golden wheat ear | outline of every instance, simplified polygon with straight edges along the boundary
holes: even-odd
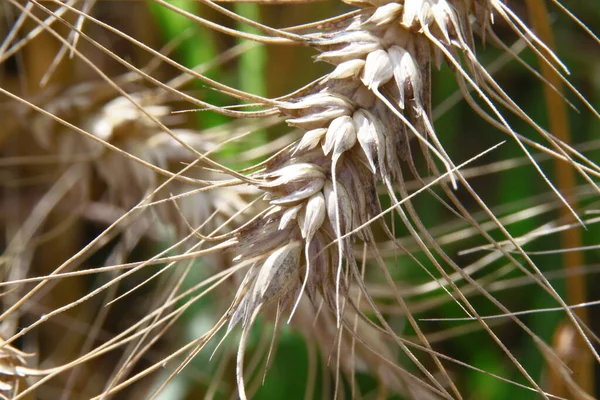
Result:
[[[282,210],[280,226],[288,226],[288,221],[310,204],[297,202],[319,190],[322,178],[310,175],[295,178],[295,168],[318,168],[333,183],[326,183],[323,191],[329,208],[327,215],[338,246],[338,254],[328,258],[338,261],[333,274],[335,295],[328,295],[339,325],[341,318],[340,291],[349,284],[342,280],[344,263],[353,264],[353,255],[344,252],[346,238],[356,235],[353,240],[366,240],[357,227],[364,227],[370,211],[362,189],[374,187],[372,180],[383,182],[403,223],[455,294],[452,296],[468,315],[478,321],[524,376],[530,385],[544,397],[549,396],[481,317],[435,256],[439,257],[468,283],[509,315],[509,311],[463,270],[438,244],[421,221],[408,196],[399,155],[407,155],[406,142],[416,137],[431,170],[438,174],[435,159],[443,164],[454,187],[460,181],[525,260],[524,264],[502,247],[475,222],[453,192],[445,189],[447,196],[464,217],[512,263],[531,279],[538,280],[568,315],[589,351],[599,358],[589,339],[586,325],[573,313],[518,242],[514,239],[461,175],[444,149],[433,127],[431,109],[431,66],[447,63],[453,71],[463,94],[476,111],[492,124],[512,136],[561,202],[579,222],[584,224],[570,203],[549,180],[524,144],[522,136],[517,134],[500,111],[499,105],[522,118],[545,137],[561,156],[597,190],[592,178],[597,174],[597,165],[588,170],[570,156],[564,140],[558,140],[533,122],[503,91],[477,59],[473,24],[483,34],[493,35],[492,26],[493,15],[500,15],[535,52],[547,52],[542,61],[556,72],[564,66],[540,39],[520,21],[508,7],[499,2],[472,3],[436,1],[414,1],[401,4],[391,2],[368,4],[363,12],[352,16],[341,29],[309,34],[309,44],[322,52],[316,59],[334,64],[335,70],[302,95],[286,98],[291,104],[279,108],[290,117],[287,123],[307,131],[286,163],[280,160],[272,169],[279,177],[272,186],[263,185],[272,204],[280,208],[292,199],[289,209]],[[519,320],[512,318],[533,339],[545,357],[554,353],[538,336]],[[485,112],[470,95],[471,89],[477,93],[492,114]],[[444,396],[452,396],[440,382],[424,371]],[[301,293],[311,282],[308,259]],[[584,392],[570,379],[566,385],[579,396]],[[282,230],[280,246],[296,238]],[[444,368],[434,356],[440,370],[451,382]],[[325,229],[323,219],[319,217],[316,226]],[[563,376],[566,366],[560,362],[557,366]],[[589,378],[580,382],[591,391]],[[419,334],[420,343],[429,346],[424,336]],[[460,398],[456,387],[450,383],[449,388]],[[367,193],[367,198],[376,198],[375,192]],[[299,218],[300,231],[306,230]],[[597,114],[584,98],[584,104]],[[265,224],[272,224],[274,213]]]
[[[473,396],[460,371],[470,371],[527,396],[587,399],[593,396],[593,358],[600,361],[586,311],[584,251],[598,246],[585,247],[574,231],[598,222],[581,210],[595,210],[600,170],[593,157],[571,142],[563,116],[572,96],[597,120],[600,114],[567,79],[568,67],[553,53],[546,12],[536,0],[526,2],[534,31],[509,4],[496,0],[347,1],[355,10],[326,19],[284,28],[249,19],[224,4],[201,0],[202,12],[190,11],[189,4],[156,0],[150,3],[182,21],[242,40],[283,47],[309,48],[327,71],[288,95],[276,97],[237,88],[208,76],[211,68],[234,60],[252,47],[242,43],[196,68],[175,60],[182,37],[160,49],[146,27],[150,18],[131,19],[138,29],[105,17],[103,3],[91,1],[7,1],[2,8],[14,22],[0,44],[0,64],[22,67],[21,82],[1,75],[0,92],[9,98],[7,123],[0,136],[5,165],[20,167],[5,200],[7,242],[1,286],[9,287],[0,319],[10,333],[1,347],[3,396],[17,399],[58,389],[61,396],[155,398],[187,373],[201,377],[194,360],[211,351],[219,359],[216,371],[196,384],[210,397],[222,394],[251,399],[259,390],[275,355],[284,320],[305,338],[310,359],[305,398],[314,398],[318,380],[323,389],[322,398],[363,397],[360,375],[370,375],[381,399],[390,394],[412,399],[458,399]],[[441,76],[454,80],[460,97],[506,142],[482,144],[468,156],[449,146],[448,128],[435,120],[435,93]],[[489,42],[525,66],[546,88],[550,128],[534,120],[508,93],[483,60],[479,42]],[[537,204],[492,205],[476,179],[530,167],[545,185]],[[566,231],[560,242],[565,272],[547,273],[546,247],[533,247],[542,238]],[[554,344],[524,313],[555,312],[565,319]],[[237,120],[199,131],[188,114],[171,111],[198,106],[202,122],[209,112]],[[552,303],[547,309],[532,303],[520,313],[509,289],[521,285]],[[549,380],[518,350],[510,335],[522,336],[548,365]],[[479,330],[477,348],[461,353],[443,351],[449,340]],[[497,371],[469,354],[481,350],[496,352],[505,360]],[[163,249],[130,263],[130,257],[151,240],[163,242]],[[189,314],[211,327],[182,339]],[[429,222],[430,205],[439,203],[448,217],[438,224]],[[482,164],[510,144],[517,153],[502,162]],[[458,140],[477,143],[489,131],[474,133],[466,125]],[[89,224],[101,224],[103,231],[89,242],[79,241]],[[524,63],[523,50],[539,57],[540,72]],[[557,1],[553,1],[598,44],[598,38]],[[285,75],[286,57],[272,57],[273,70]],[[548,173],[548,158],[560,164],[556,185]],[[526,233],[517,234],[512,225],[532,220]],[[556,289],[558,277],[570,286],[566,295]],[[229,39],[207,35],[199,46]],[[31,361],[14,348],[21,345],[36,357]],[[25,197],[23,216],[10,212]],[[218,106],[210,101],[213,91],[221,95]],[[518,39],[514,46],[505,46],[506,37]],[[47,248],[66,244],[56,255]],[[262,332],[257,344],[253,343],[253,332]],[[48,342],[61,350],[47,353]],[[257,163],[236,169],[246,159]],[[285,5],[289,0],[258,3]],[[260,131],[266,139],[252,142]],[[211,307],[198,307],[208,297]]]

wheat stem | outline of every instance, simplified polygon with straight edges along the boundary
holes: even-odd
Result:
[[[576,334],[572,341],[565,343],[560,337],[573,328],[563,323],[555,334],[555,348],[558,355],[564,357],[569,357],[565,361],[572,370],[575,382],[587,393],[594,393],[594,365],[592,355],[586,348],[583,338]],[[565,104],[561,101],[562,82],[558,73],[549,67],[539,55],[539,61],[541,73],[559,92],[552,91],[545,87],[544,92],[550,132],[560,140],[567,144],[571,142],[568,113]],[[549,48],[556,48],[545,2],[541,0],[527,0],[526,3],[530,16],[532,27],[541,40],[547,44]],[[582,251],[578,251],[582,246],[582,239],[580,229],[560,232],[562,248],[574,250],[562,254],[564,268],[568,271],[580,267],[584,263]],[[567,304],[580,304],[586,302],[587,285],[585,276],[575,274],[566,277],[567,289]],[[555,167],[558,188],[566,197],[572,197],[576,184],[574,171],[563,163],[555,160]],[[550,381],[553,393],[563,396],[574,395],[577,399],[586,398],[579,391],[570,386],[568,381],[562,378],[550,365],[550,370],[553,377]],[[586,308],[577,308],[574,312],[579,318],[581,325],[587,325],[589,319]],[[572,221],[571,214],[562,207],[560,211],[561,221]],[[578,209],[577,203],[575,199],[569,201],[573,209]],[[565,354],[564,346],[570,349],[571,355]]]

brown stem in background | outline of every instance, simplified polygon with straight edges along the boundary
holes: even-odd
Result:
[[[594,364],[592,355],[586,348],[583,338],[576,334],[575,330],[571,324],[562,323],[555,333],[553,343],[554,349],[573,371],[573,379],[586,393],[594,394]],[[550,132],[565,143],[571,143],[568,113],[566,104],[560,95],[563,86],[557,73],[543,60],[539,58],[539,66],[541,74],[556,88],[556,92],[546,85],[543,87],[546,104]],[[545,0],[526,0],[528,10],[532,27],[540,39],[547,44],[549,48],[555,48],[554,39],[548,16]],[[572,208],[577,210],[577,205],[573,196],[576,183],[574,170],[566,163],[556,159],[555,168],[558,188],[565,197],[570,199]],[[584,274],[567,274],[566,283],[567,304],[580,304],[586,301],[586,279]],[[561,397],[580,399],[586,397],[571,385],[550,367],[550,392]],[[560,236],[562,248],[575,248],[580,247],[582,242],[580,230],[563,231]],[[583,254],[579,251],[564,252],[562,257],[564,268],[568,271],[583,265]],[[580,307],[574,311],[584,325],[588,323],[588,315],[586,307]],[[563,222],[572,222],[573,218],[568,209],[563,207],[560,211],[560,217]]]

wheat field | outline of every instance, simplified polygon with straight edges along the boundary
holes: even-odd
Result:
[[[483,399],[595,399],[600,393],[599,321],[600,223],[600,139],[600,3],[559,0],[270,0],[259,1],[157,0],[1,0],[0,7],[0,158],[2,248],[0,290],[0,398],[11,399]]]

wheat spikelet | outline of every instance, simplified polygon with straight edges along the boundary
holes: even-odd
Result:
[[[477,36],[507,49],[492,28],[499,18],[568,85],[565,66],[502,1],[408,0],[401,2],[352,2],[359,10],[342,17],[294,29],[276,29],[247,20],[211,2],[202,2],[223,14],[249,24],[264,34],[240,32],[197,16],[162,1],[158,3],[202,25],[237,37],[269,43],[306,45],[319,52],[315,59],[334,65],[331,72],[290,95],[271,99],[234,89],[181,66],[150,47],[93,17],[90,5],[54,3],[54,12],[37,2],[10,4],[41,27],[43,20],[31,13],[32,9],[70,29],[66,39],[54,31],[63,48],[94,67],[76,44],[85,40],[158,88],[146,91],[127,84],[129,73],[119,81],[95,70],[108,84],[110,95],[75,112],[84,122],[76,125],[58,101],[40,108],[13,94],[12,99],[44,116],[34,121],[34,133],[41,147],[67,165],[73,152],[93,155],[82,180],[84,198],[98,184],[89,177],[95,170],[106,189],[101,198],[118,212],[103,222],[110,224],[104,239],[122,230],[124,239],[103,267],[87,272],[116,274],[93,290],[55,308],[8,339],[10,345],[62,313],[105,292],[108,305],[129,295],[182,261],[201,257],[210,266],[211,276],[185,292],[181,286],[192,265],[179,277],[173,276],[146,313],[113,338],[38,373],[42,378],[14,397],[22,398],[61,374],[81,367],[111,350],[128,347],[113,376],[93,389],[97,399],[121,395],[121,391],[175,359],[178,364],[157,391],[161,390],[202,350],[241,327],[236,363],[238,396],[245,398],[258,389],[257,366],[269,367],[272,348],[265,360],[258,355],[248,364],[245,360],[251,329],[263,315],[274,320],[276,331],[284,318],[319,347],[321,354],[334,360],[335,387],[330,395],[338,398],[346,391],[340,373],[350,384],[352,397],[358,396],[355,371],[366,371],[375,377],[381,390],[413,398],[462,398],[465,394],[453,378],[453,364],[480,369],[436,350],[434,337],[416,316],[441,304],[453,304],[504,353],[520,377],[491,376],[549,399],[552,395],[493,328],[493,322],[473,305],[470,297],[483,296],[528,337],[577,396],[588,397],[570,377],[568,369],[548,344],[491,293],[510,271],[518,271],[554,299],[595,357],[592,333],[566,303],[523,247],[538,237],[578,226],[563,222],[542,227],[522,236],[512,236],[506,228],[512,216],[499,218],[470,185],[467,168],[479,155],[458,166],[442,143],[444,133],[435,129],[432,107],[432,75],[443,66],[451,71],[463,96],[476,113],[515,142],[556,196],[544,202],[544,211],[566,206],[580,222],[584,221],[544,173],[528,145],[568,163],[589,185],[575,193],[578,199],[594,199],[599,166],[534,122],[506,93],[477,58]],[[172,96],[233,118],[264,118],[260,126],[270,126],[274,115],[295,129],[296,141],[268,148],[271,157],[239,172],[210,158],[217,147],[207,133],[175,128],[168,121]],[[172,81],[164,83],[80,31],[82,23],[100,25],[161,60],[227,94],[262,108],[258,111],[240,111],[230,107],[218,107],[189,95]],[[136,371],[135,366],[185,310],[214,289],[220,292],[217,314],[227,308],[210,329],[171,354]],[[421,192],[431,194],[466,223],[471,235],[480,235],[487,243],[471,251],[492,251],[469,265],[458,263],[443,246],[460,238],[460,230],[439,236],[423,222],[415,196]],[[127,255],[155,220],[131,223],[131,216],[154,209],[165,225],[175,227],[181,240],[168,249],[181,253],[173,257],[164,252],[142,262],[124,263]],[[67,271],[92,249],[90,245],[49,273],[27,280],[28,273],[11,275],[2,286],[39,282],[36,287],[20,292],[21,300],[7,303],[3,317],[18,317],[21,308],[48,284],[80,273]],[[406,288],[391,275],[389,259],[404,254],[432,278],[430,284]],[[504,115],[506,111],[528,124],[548,142],[546,146],[517,133]],[[117,285],[156,263],[168,263],[166,267],[116,296]],[[83,134],[74,141],[48,135],[49,118]],[[60,167],[61,180],[48,194],[68,192],[80,177]],[[477,273],[501,258],[508,265],[479,279]],[[477,217],[456,191],[460,187],[483,212]],[[17,50],[9,34],[0,57]],[[412,334],[393,325],[397,316],[403,317]],[[425,293],[440,293],[434,301],[412,300]],[[594,107],[572,86],[568,86],[597,117]],[[83,87],[85,101],[95,97],[94,89]],[[401,224],[408,237],[396,237],[396,222]],[[236,140],[235,135],[221,134],[222,141]],[[63,98],[76,98],[78,87]],[[242,130],[253,131],[257,125],[249,123]],[[428,176],[422,176],[421,164],[426,164]],[[147,389],[141,385],[139,395],[148,396]],[[502,240],[489,234],[499,229]],[[382,194],[392,205],[383,205]],[[384,218],[395,212],[391,223]]]
[[[403,197],[407,196],[398,157],[407,154],[406,144],[411,137],[418,137],[426,154],[430,151],[443,163],[452,179],[454,166],[438,140],[432,124],[430,97],[430,68],[445,61],[454,69],[464,95],[469,98],[465,80],[481,95],[504,126],[504,130],[517,137],[490,99],[495,98],[517,114],[522,113],[494,82],[475,57],[474,39],[469,15],[473,16],[482,32],[487,32],[492,9],[506,17],[504,4],[491,2],[450,4],[444,1],[416,1],[403,4],[388,3],[352,18],[342,30],[309,36],[309,43],[323,52],[316,58],[338,66],[333,72],[322,80],[316,92],[290,99],[280,109],[293,118],[287,120],[288,124],[307,130],[297,147],[289,150],[293,157],[277,157],[286,161],[280,169],[267,168],[277,178],[267,187],[268,197],[274,206],[292,205],[281,211],[280,223],[274,213],[265,223],[264,242],[257,242],[252,233],[252,245],[267,251],[283,246],[275,255],[292,245],[296,253],[298,235],[286,230],[290,219],[303,213],[313,217],[298,218],[300,234],[305,241],[306,272],[299,297],[305,287],[319,287],[326,304],[336,312],[339,326],[341,317],[340,297],[347,298],[346,289],[351,283],[342,281],[342,264],[356,265],[353,255],[347,251],[355,229],[364,226],[370,217],[379,214],[374,178],[381,180],[396,203],[396,190]],[[338,251],[324,259],[334,261],[330,266],[315,264],[314,271],[329,270],[330,289],[320,278],[317,285],[311,281],[310,250],[312,238],[321,229],[337,240]],[[407,226],[416,225],[411,231],[427,253],[429,245],[460,273],[460,268],[448,257],[428,234],[409,202],[406,213],[399,207],[398,212]],[[281,264],[285,281],[272,281],[282,295],[288,294],[292,278],[288,262]],[[241,302],[245,321],[254,319],[255,315],[263,306],[263,301]],[[239,348],[238,377],[241,397],[245,397],[242,379],[243,348]],[[505,347],[508,355],[533,386],[544,395],[540,388]],[[271,255],[264,264],[270,277],[278,259]],[[372,234],[363,232],[354,235],[373,243]],[[430,375],[432,382],[446,396],[452,396]],[[478,316],[474,308],[463,298],[469,313]],[[241,257],[254,257],[257,253],[242,253]],[[504,347],[495,334],[488,330],[499,345]],[[539,343],[543,352],[551,352],[543,343]],[[300,265],[297,253],[293,258],[296,266]],[[323,226],[326,213],[329,225]],[[322,248],[323,244],[316,241],[315,247]],[[461,59],[467,64],[466,68],[461,66]],[[280,191],[280,199],[272,191]],[[251,290],[247,296],[256,297]],[[297,203],[308,198],[304,205]],[[444,369],[436,358],[442,373]],[[440,266],[439,272],[447,277]],[[437,170],[429,158],[432,169]]]

